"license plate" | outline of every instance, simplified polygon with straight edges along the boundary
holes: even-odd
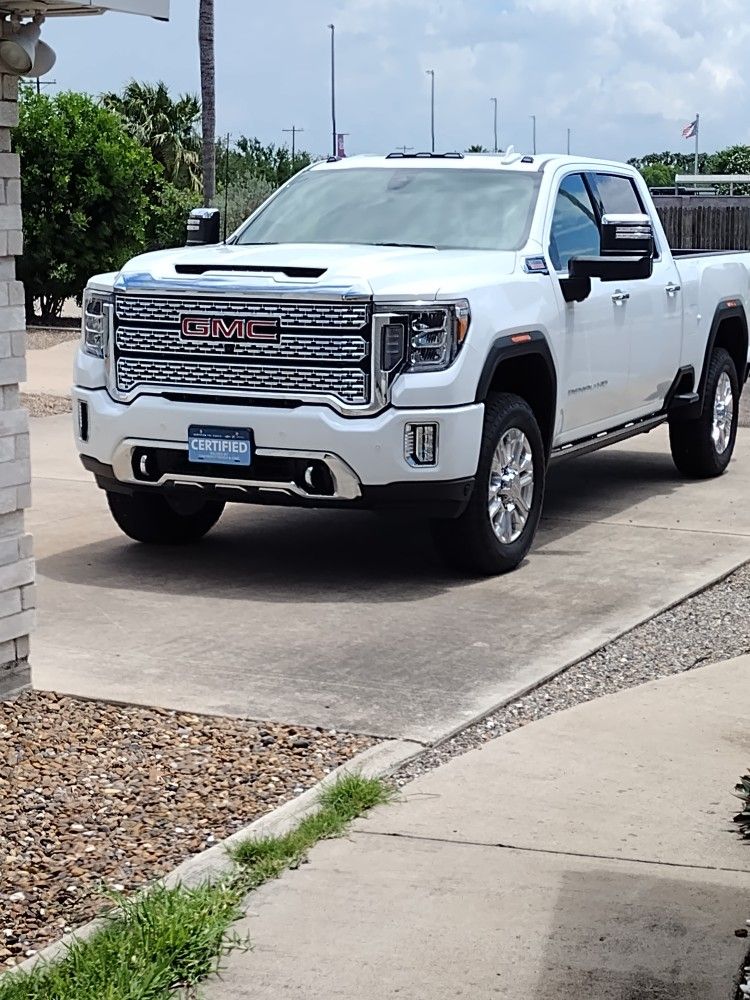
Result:
[[[238,466],[250,466],[252,459],[252,448],[251,435],[248,429],[193,425],[188,428],[188,460],[193,463],[205,463]]]

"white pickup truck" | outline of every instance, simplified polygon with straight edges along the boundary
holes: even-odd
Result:
[[[610,161],[511,153],[503,156],[447,154],[367,156],[316,163],[283,186],[223,244],[213,219],[190,219],[191,247],[143,255],[88,282],[73,394],[76,442],[84,465],[106,492],[113,517],[128,537],[151,544],[199,540],[217,522],[227,502],[358,508],[407,507],[432,520],[436,542],[450,561],[473,573],[495,574],[517,567],[529,550],[541,515],[547,463],[608,445],[668,422],[673,460],[685,476],[710,477],[725,472],[735,443],[741,387],[748,377],[749,254],[671,251],[646,186],[636,170]]]

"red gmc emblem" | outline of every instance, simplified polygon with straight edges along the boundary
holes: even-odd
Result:
[[[278,343],[280,337],[279,320],[272,318],[255,319],[242,317],[227,317],[203,315],[182,315],[181,320],[180,334],[183,339],[194,340],[217,340],[225,342],[236,342],[241,341]]]

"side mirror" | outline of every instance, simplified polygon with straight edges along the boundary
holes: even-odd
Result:
[[[604,282],[646,279],[652,275],[655,246],[651,221],[646,214],[603,215],[599,256],[583,256],[571,259],[569,263],[569,275],[572,280],[598,278]]]
[[[605,214],[602,219],[601,252],[602,256],[648,256],[653,258],[655,249],[652,224],[650,218],[644,214]]]
[[[215,208],[196,208],[190,212],[187,222],[187,233],[186,246],[192,246],[213,245],[221,242],[220,210]]]

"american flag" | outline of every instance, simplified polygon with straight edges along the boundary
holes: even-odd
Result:
[[[686,124],[682,130],[682,135],[683,139],[689,139],[695,137],[697,133],[698,129],[698,120],[697,118],[689,124]]]

